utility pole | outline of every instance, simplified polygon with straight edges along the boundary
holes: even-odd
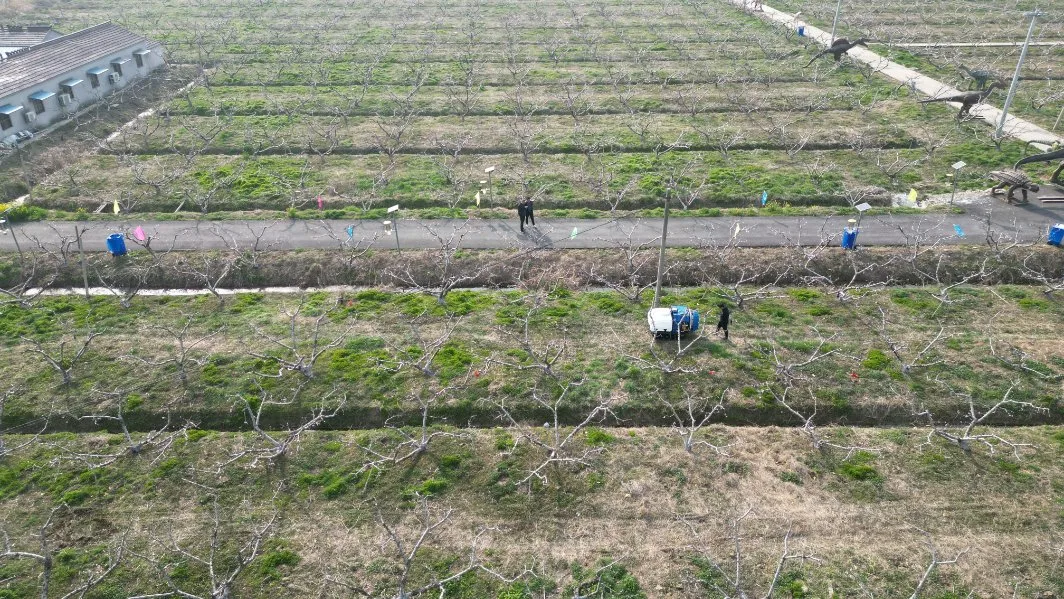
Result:
[[[838,0],[832,26],[831,34],[831,38],[829,46],[833,44],[835,40],[836,30],[839,17],[841,9],[842,0]]]
[[[14,243],[19,256],[19,262],[20,272],[24,267],[24,257],[17,239],[17,234],[9,212],[13,209],[9,208],[2,213],[0,213],[0,217],[8,217],[6,218],[0,218],[0,229],[5,228],[11,232]]]
[[[1001,118],[996,131],[995,136],[999,141],[1002,137],[1005,124],[1010,106],[1017,88],[1023,62],[1024,62],[1033,33],[1037,18],[1046,14],[1039,10],[1035,10],[1024,13],[1024,16],[1031,19],[1029,29],[1024,43],[1021,52],[1003,108]]]
[[[399,204],[391,206],[387,210],[388,214],[396,213],[394,224],[389,221],[385,221],[385,225],[392,224],[392,228],[395,234],[396,242],[397,253],[401,256],[401,251],[399,239],[398,228],[398,216]]]
[[[661,295],[661,291],[665,257],[667,232],[669,212],[669,194],[667,190],[665,197],[664,214],[661,241],[657,271],[657,277],[652,308],[659,307]]]
[[[87,267],[85,259],[82,238],[83,231],[80,225],[76,225],[75,229],[77,244],[79,251],[83,277],[84,287],[86,300],[90,299],[87,271]]]
[[[28,190],[28,199],[32,204],[33,198],[33,180],[27,171],[23,155],[21,149],[21,142],[16,142],[15,146],[19,161],[21,170]]]
[[[492,207],[494,207],[493,184],[493,173],[495,169],[495,165],[488,167],[484,171],[488,176],[488,182],[489,202]]]

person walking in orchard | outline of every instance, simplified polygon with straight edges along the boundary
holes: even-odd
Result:
[[[526,201],[520,201],[517,206],[517,212],[519,217],[520,223],[520,229],[523,233],[527,215]]]
[[[725,340],[729,340],[729,331],[730,311],[728,307],[725,303],[720,303],[721,313],[716,329],[716,331],[723,330]]]
[[[534,200],[528,199],[525,203],[525,210],[526,218],[531,226],[535,226],[534,211]]]

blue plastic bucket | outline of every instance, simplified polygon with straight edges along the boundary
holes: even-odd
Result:
[[[1064,241],[1064,224],[1059,223],[1050,227],[1048,234],[1048,244],[1060,247]]]
[[[108,236],[106,243],[108,251],[114,256],[122,256],[128,254],[123,235],[119,233],[115,233]]]
[[[855,231],[844,230],[842,237],[841,243],[841,247],[845,249],[853,250],[856,246],[856,242],[858,231],[854,230]]]

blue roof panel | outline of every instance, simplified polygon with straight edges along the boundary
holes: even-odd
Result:
[[[30,99],[34,100],[43,101],[56,95],[54,92],[46,91],[41,90],[30,95]]]

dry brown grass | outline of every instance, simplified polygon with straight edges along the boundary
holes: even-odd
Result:
[[[158,490],[146,496],[122,489],[77,509],[80,524],[63,519],[62,545],[76,547],[126,533],[134,546],[174,525],[176,537],[195,544],[209,525],[209,504],[204,504],[203,489],[181,481],[183,477],[220,490],[229,532],[237,538],[250,522],[248,514],[268,515],[273,491],[281,484],[282,516],[278,537],[301,556],[301,566],[285,571],[284,588],[307,591],[319,588],[323,574],[347,574],[357,580],[385,581],[392,565],[368,569],[369,564],[393,564],[388,540],[374,519],[379,511],[405,538],[418,535],[417,522],[394,490],[439,473],[434,461],[447,452],[470,452],[473,466],[430,503],[434,515],[453,508],[453,517],[428,544],[425,556],[461,555],[477,528],[492,527],[490,560],[497,568],[515,572],[533,563],[541,574],[567,584],[569,563],[591,564],[604,557],[621,558],[651,597],[703,597],[692,580],[691,556],[699,552],[724,562],[732,560],[731,520],[752,509],[743,526],[744,573],[761,589],[778,556],[785,533],[791,531],[791,544],[823,560],[819,565],[807,564],[802,577],[819,597],[829,589],[848,597],[861,583],[881,597],[908,594],[929,559],[923,529],[944,555],[970,549],[957,566],[944,567],[937,588],[973,589],[978,596],[1009,596],[1016,582],[1029,593],[1054,590],[1061,574],[1054,542],[1062,528],[1059,479],[1064,472],[1064,446],[1052,438],[1059,428],[1007,429],[999,433],[1040,445],[1013,468],[980,450],[970,457],[938,442],[925,448],[921,431],[824,430],[882,450],[872,462],[883,481],[879,490],[866,498],[854,493],[855,483],[833,468],[844,456],[817,453],[794,429],[715,427],[708,433],[731,444],[727,457],[700,450],[688,455],[669,429],[613,429],[617,439],[590,470],[570,472],[552,480],[551,487],[495,503],[485,495],[486,477],[503,457],[493,446],[494,431],[470,431],[468,439],[437,445],[418,462],[386,473],[366,496],[354,489],[335,499],[325,499],[317,487],[296,483],[304,472],[352,464],[355,453],[326,458],[319,452],[325,439],[340,440],[351,453],[358,433],[308,433],[282,468],[250,467],[243,461],[218,476],[205,467],[254,441],[246,435],[217,434],[176,450],[185,465],[202,468],[157,480]],[[12,531],[16,543],[29,542],[34,529],[28,524],[52,503],[48,495],[30,491],[5,500],[0,523]],[[928,454],[940,455],[951,464],[946,471],[927,470]],[[136,479],[143,466],[126,460],[114,465]],[[78,438],[85,447],[98,447],[107,440],[99,435]],[[576,493],[574,502],[560,505],[558,492]],[[592,472],[603,481],[596,491],[586,485]],[[782,472],[799,476],[802,484],[781,480]]]

